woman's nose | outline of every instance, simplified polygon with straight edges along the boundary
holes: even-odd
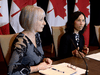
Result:
[[[80,22],[81,26],[83,23],[81,20]]]
[[[44,20],[43,25],[46,25],[46,22]]]

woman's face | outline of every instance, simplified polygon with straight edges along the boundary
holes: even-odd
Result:
[[[44,27],[45,24],[46,26],[46,23],[44,19],[45,15],[45,12],[44,11],[40,9],[40,13],[36,13],[38,14],[33,20],[33,25],[31,29],[32,31],[36,33],[37,32],[42,32]]]
[[[85,24],[85,19],[83,14],[79,15],[79,16],[74,22],[74,32],[78,32],[82,30]]]

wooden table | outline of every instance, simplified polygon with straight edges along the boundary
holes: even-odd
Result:
[[[95,60],[90,58],[85,58],[86,62],[87,62],[89,71],[88,75],[100,75],[100,61]],[[71,57],[63,59],[56,61],[54,61],[53,64],[58,64],[63,62],[70,63],[71,63],[71,64],[84,69],[86,68],[86,66],[83,60],[83,59],[75,57]],[[89,52],[89,54],[91,54],[95,53],[100,52],[100,49],[96,50]],[[29,74],[32,75],[42,75],[39,73],[32,73],[34,74]]]

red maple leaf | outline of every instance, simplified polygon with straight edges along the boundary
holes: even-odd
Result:
[[[90,16],[89,9],[86,7],[90,5],[89,0],[78,0],[78,1],[75,5],[80,9],[78,10],[84,13],[87,18],[89,14]]]
[[[27,5],[32,5],[36,3],[36,0],[13,0],[20,9],[21,9]]]
[[[21,10],[19,10],[15,13],[11,15],[12,17],[17,14],[17,13],[21,11],[22,8],[26,6],[27,5],[31,5],[35,4],[37,0],[13,0],[13,1],[20,9]]]
[[[0,12],[0,17],[2,17],[2,14]]]
[[[2,14],[0,12],[0,17],[2,17]],[[1,9],[1,5],[0,7]]]
[[[53,6],[53,9],[52,8],[49,12],[53,10],[54,9],[55,17],[59,16],[58,15],[64,19],[64,18],[66,15],[66,9],[63,7],[67,5],[66,0],[50,0]],[[47,11],[47,13],[48,13],[48,12]]]

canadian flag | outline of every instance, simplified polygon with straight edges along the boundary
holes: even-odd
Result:
[[[28,5],[37,5],[37,0],[12,0],[11,8],[10,13],[10,23],[15,32],[16,33],[18,33],[24,30],[23,29],[20,25],[19,20],[19,18],[20,12],[22,8]]]
[[[47,10],[46,19],[50,27],[51,30],[51,26],[56,26],[54,27],[60,26],[64,26],[66,23],[68,19],[67,16],[67,0],[49,0],[48,6]]]
[[[10,33],[9,26],[9,18],[8,13],[9,15],[8,10],[8,0],[0,0],[0,35],[5,34],[9,34]]]
[[[85,41],[85,45],[89,46],[87,45],[89,45],[89,41],[90,29],[90,1],[88,0],[76,0],[75,5],[74,11],[80,11],[84,13],[86,17],[86,20],[87,28],[85,32],[83,34]]]
[[[51,32],[52,34],[52,27],[51,29],[52,25],[54,27],[65,26],[67,22],[68,19],[67,14],[67,0],[49,0],[48,6],[47,10],[46,19],[49,25]],[[54,42],[55,46],[56,56],[58,56],[58,50],[57,46],[58,42],[57,44],[58,40],[56,37],[56,39],[57,41]]]

